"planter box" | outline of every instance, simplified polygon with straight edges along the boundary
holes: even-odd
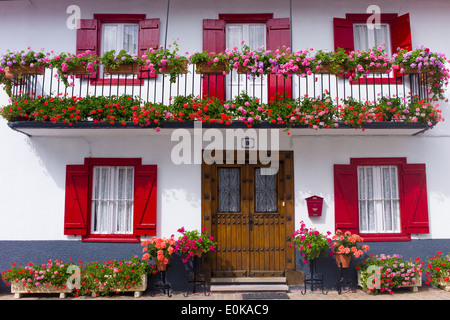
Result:
[[[381,74],[385,73],[384,74],[388,73],[389,69],[386,69],[386,67],[372,67],[368,69],[368,73],[374,74],[375,73]]]
[[[91,72],[83,65],[81,65],[76,67],[71,70],[70,69],[70,74],[76,75],[87,74],[91,74]]]
[[[9,70],[12,74],[31,75],[44,75],[45,73],[45,68],[32,67],[28,64],[25,65],[14,66],[10,66],[9,68]]]
[[[140,285],[136,285],[128,289],[122,289],[116,291],[118,292],[134,292],[134,297],[137,298],[141,297],[143,293],[147,288],[148,279],[147,274],[141,276],[142,282]],[[97,297],[96,292],[92,292],[91,295],[93,297]]]
[[[138,74],[139,72],[139,64],[137,63],[132,63],[128,64],[121,64],[116,68],[114,69],[110,67],[105,67],[105,73],[108,74]]]
[[[401,286],[401,288],[409,288],[413,293],[418,292],[418,288],[422,286],[422,278],[420,275],[415,278],[414,284],[407,285],[405,286]],[[362,289],[361,278],[361,271],[359,271],[357,272],[358,280],[358,287],[359,285]]]
[[[447,281],[441,280],[438,285],[438,287],[448,292],[450,292],[450,281]],[[447,274],[443,276],[444,278],[448,276],[449,278],[450,276],[449,274]]]
[[[324,64],[319,69],[315,69],[314,72],[316,74],[344,74],[345,72],[345,71],[343,67],[339,67],[336,71],[337,72],[332,72],[331,69],[330,65]]]
[[[199,74],[223,74],[223,72],[229,74],[228,65],[224,63],[218,63],[217,66],[210,65],[209,66],[207,62],[203,62],[196,65],[196,73]]]
[[[182,70],[178,70],[180,74],[186,74],[187,72],[188,60],[183,60],[183,65],[179,68]],[[176,67],[169,65],[168,65],[164,68],[166,69],[160,72],[163,74],[170,74],[170,72]]]
[[[47,288],[43,287],[45,286],[37,287],[27,287],[23,286],[21,281],[17,281],[19,282],[12,282],[11,285],[11,292],[14,293],[14,298],[19,299],[17,298],[21,298],[23,294],[56,294],[56,293],[60,295],[60,298],[65,298],[67,293],[71,293],[73,290],[67,287],[65,289]]]

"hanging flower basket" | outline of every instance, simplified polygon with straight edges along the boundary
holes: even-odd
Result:
[[[201,62],[197,64],[196,65],[196,73],[199,74],[223,74],[224,72],[227,74],[229,73],[228,64],[226,63],[220,63],[220,62],[215,65],[213,64],[210,65],[206,62]]]
[[[139,64],[137,63],[124,63],[126,64],[121,64],[117,67],[115,68],[109,67],[105,67],[105,73],[108,74],[138,74],[139,72]]]
[[[23,65],[13,65],[9,67],[9,71],[13,74],[30,75],[44,75],[45,73],[45,68],[40,67],[30,66],[30,64],[27,64]]]

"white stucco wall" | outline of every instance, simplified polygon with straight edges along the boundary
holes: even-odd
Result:
[[[69,239],[63,235],[65,170],[66,164],[82,164],[85,157],[142,157],[144,164],[158,164],[158,235],[165,236],[175,233],[178,227],[200,228],[201,194],[200,165],[175,165],[170,160],[170,153],[174,144],[167,133],[132,136],[126,134],[121,137],[28,137],[10,129],[4,119],[0,120],[0,240],[54,240]],[[378,137],[282,136],[282,148],[294,150],[296,227],[301,219],[323,231],[334,230],[333,197],[333,163],[347,164],[351,157],[407,157],[408,163],[425,163],[427,167],[428,198],[430,217],[430,234],[419,238],[450,238],[450,232],[447,227],[450,222],[450,170],[445,170],[450,158],[450,129],[448,120],[422,135],[403,137]],[[67,6],[75,4],[81,7],[81,18],[91,18],[93,13],[146,13],[149,18],[157,17],[161,19],[160,43],[164,44],[167,2],[160,0],[150,2],[142,0],[128,2],[98,1],[62,1],[34,0],[0,2],[0,51],[25,49],[29,47],[60,51],[75,51],[76,32],[66,28]],[[167,43],[179,37],[180,50],[191,52],[202,49],[202,18],[217,18],[218,13],[273,13],[276,18],[289,17],[289,1],[249,1],[171,0]],[[345,13],[363,13],[373,1],[318,1],[292,0],[293,16],[293,50],[310,47],[324,49],[333,47],[332,17],[345,17]],[[413,46],[423,44],[450,56],[450,43],[447,39],[450,28],[450,1],[396,1],[378,0],[382,12],[403,14],[409,12],[411,16]],[[304,198],[313,194],[325,197],[323,217],[308,219]],[[448,103],[440,102],[446,119],[450,115]],[[8,103],[3,90],[0,94],[0,106]]]

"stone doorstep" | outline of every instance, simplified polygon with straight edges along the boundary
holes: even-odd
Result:
[[[211,286],[210,291],[213,292],[289,292],[289,287],[286,283],[286,277],[243,277],[241,278],[211,278]]]

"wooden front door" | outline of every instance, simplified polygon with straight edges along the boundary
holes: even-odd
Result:
[[[283,276],[286,270],[294,268],[294,250],[290,246],[290,237],[294,230],[293,182],[292,153],[283,151],[280,155],[280,163],[278,173],[266,175],[262,164],[250,164],[247,159],[246,164],[221,164],[203,165],[202,169],[203,203],[203,224],[218,242],[217,253],[210,261],[211,275],[215,277],[250,277]]]

